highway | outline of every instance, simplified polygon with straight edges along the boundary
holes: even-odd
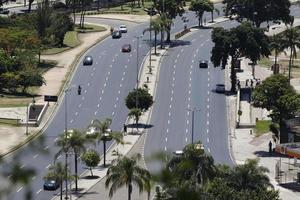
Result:
[[[184,39],[185,43],[172,48],[168,53],[161,66],[160,78],[151,119],[151,123],[155,126],[149,130],[145,148],[145,156],[150,156],[155,150],[170,151],[178,150],[191,141],[191,112],[186,109],[195,107],[201,110],[195,113],[195,141],[201,140],[208,152],[212,154],[216,162],[232,164],[228,148],[228,140],[225,95],[214,93],[215,84],[224,81],[224,73],[218,68],[213,68],[210,63],[208,69],[198,69],[198,60],[203,59],[209,60],[211,46],[210,35],[211,29],[197,30]],[[85,55],[92,55],[95,63],[91,66],[82,66],[82,62],[80,61],[71,80],[69,89],[66,93],[67,99],[67,110],[63,101],[52,121],[47,128],[44,134],[45,141],[44,148],[49,154],[43,154],[27,146],[16,153],[21,162],[23,167],[33,167],[37,173],[30,184],[33,192],[33,199],[49,199],[60,190],[53,192],[43,191],[43,178],[53,159],[58,150],[54,144],[59,134],[63,133],[65,126],[65,109],[67,113],[67,127],[84,130],[92,119],[103,119],[110,116],[113,122],[111,128],[115,130],[121,130],[126,119],[128,111],[124,103],[124,97],[135,87],[136,67],[136,36],[141,35],[144,29],[149,26],[149,23],[138,24],[117,21],[92,18],[87,18],[86,22],[108,24],[116,27],[121,24],[126,24],[128,28],[128,33],[123,35],[121,39],[113,39],[109,37],[89,50]],[[149,48],[148,41],[149,36],[147,32],[140,41],[140,50],[139,67]],[[21,184],[14,189],[8,199],[13,200],[23,200],[25,189]],[[172,34],[183,29],[183,22],[177,17],[172,28]],[[132,53],[120,53],[121,46],[126,43],[130,43],[133,48]],[[189,12],[187,15],[190,20],[187,26],[196,26],[198,22],[193,13]],[[77,96],[77,85],[82,86],[82,94]],[[85,170],[84,166],[79,162],[79,174]],[[227,27],[234,26],[234,22],[227,22],[223,25]],[[74,171],[73,157],[70,161],[71,171]],[[102,144],[96,146],[97,150],[102,152]],[[211,13],[206,13],[208,23]]]
[[[128,111],[124,103],[124,99],[131,90],[135,87],[136,67],[136,40],[135,36],[142,35],[143,30],[150,25],[147,23],[137,25],[129,22],[121,22],[117,20],[108,20],[91,18],[87,18],[86,22],[97,23],[105,23],[117,28],[121,24],[126,24],[128,28],[128,33],[123,35],[121,39],[112,39],[109,37],[89,50],[86,54],[94,57],[94,64],[91,66],[83,66],[81,59],[72,78],[64,98],[67,98],[67,109],[65,109],[65,99],[60,102],[62,102],[53,119],[43,134],[44,138],[44,142],[43,149],[49,152],[45,155],[29,146],[23,148],[15,154],[18,158],[23,168],[34,168],[36,171],[36,176],[32,178],[31,187],[33,194],[33,199],[49,199],[60,190],[53,192],[43,190],[43,178],[54,159],[54,155],[59,151],[55,145],[58,135],[64,132],[65,126],[65,111],[67,111],[67,125],[68,129],[76,128],[83,131],[93,119],[103,119],[107,117],[112,118],[112,124],[111,128],[114,130],[121,130],[126,119]],[[149,48],[148,43],[149,34],[147,32],[140,41],[139,56],[139,67]],[[23,199],[26,189],[21,185],[15,187],[7,199],[14,200]],[[183,29],[183,23],[179,16],[175,21],[172,31],[173,33]],[[132,53],[120,53],[121,46],[126,43],[130,43],[133,48]],[[69,165],[73,173],[74,163],[73,156],[71,156]],[[83,164],[79,161],[79,174],[85,170]],[[77,88],[79,84],[82,88],[82,92],[80,96],[77,95]],[[95,146],[98,151],[102,152],[102,144]],[[189,26],[197,21],[189,20]],[[59,159],[63,162],[65,157],[60,155]],[[41,140],[37,140],[33,143],[39,144]],[[3,165],[2,170],[6,171]]]

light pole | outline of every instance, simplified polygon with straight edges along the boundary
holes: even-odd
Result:
[[[67,141],[68,137],[68,131],[67,114],[67,98],[68,94],[69,90],[70,92],[72,87],[73,89],[74,85],[71,86],[67,86],[65,90],[64,91],[65,95],[64,96],[64,102],[65,110],[64,108],[65,116],[65,138]],[[70,198],[68,196],[68,179],[67,181],[68,173],[68,150],[66,150],[65,155],[65,173],[66,177],[65,181],[66,195],[65,199],[66,199]],[[79,84],[78,91],[80,87],[80,92],[81,90],[81,88]],[[79,91],[78,94],[79,95],[80,95]],[[73,131],[69,132],[72,133],[72,132]]]
[[[138,81],[139,76],[138,78],[139,74],[139,38],[143,37],[142,36],[142,35],[138,36],[134,36],[137,38],[137,50],[136,48],[137,53],[136,68],[137,72],[136,70],[136,108],[138,108],[138,87],[139,79]]]
[[[191,139],[193,145],[194,142],[194,116],[195,110],[197,112],[201,110],[195,107],[193,109],[189,109],[187,110],[192,112],[192,132]]]
[[[103,157],[104,161],[103,159],[103,167],[106,167],[106,142],[112,140],[111,133],[112,132],[111,129],[107,129],[105,133],[102,134],[101,139],[103,142],[103,148],[104,152]]]

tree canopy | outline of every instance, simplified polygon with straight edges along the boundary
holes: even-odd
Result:
[[[258,0],[222,0],[225,5],[224,11],[226,15],[233,16],[231,15],[236,15],[237,17],[236,19],[240,22],[245,21],[243,20],[251,21],[257,26],[255,27],[260,27],[260,24],[264,22],[275,21],[280,20],[285,23],[289,23],[291,19],[290,12],[290,8],[291,4],[289,0]]]
[[[270,55],[269,44],[269,38],[264,34],[264,30],[260,28],[255,28],[249,22],[245,22],[240,25],[234,28],[227,30],[221,27],[214,28],[212,34],[212,40],[215,44],[212,50],[211,60],[215,67],[220,65],[224,69],[227,64],[229,56],[231,59],[231,91],[235,93],[236,79],[236,73],[234,69],[236,61],[241,57],[245,57],[250,59],[254,64],[259,60],[261,56],[266,56],[266,57]]]
[[[126,105],[128,109],[136,108],[136,99],[138,100],[137,103],[137,108],[142,109],[140,110],[144,111],[148,110],[151,107],[153,103],[153,99],[151,95],[149,94],[147,89],[140,88],[137,90],[135,90],[129,93],[125,100]],[[137,99],[136,97],[137,95]]]
[[[209,1],[211,0],[192,0],[190,5],[189,10],[190,10],[195,12],[197,17],[198,17],[198,25],[199,27],[203,25],[202,20],[203,22],[203,16],[204,12],[209,12],[213,10],[214,8],[213,4]]]

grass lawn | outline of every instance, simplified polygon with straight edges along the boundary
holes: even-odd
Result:
[[[150,1],[145,1],[144,3],[144,8],[141,1],[141,6],[139,9],[137,6],[137,1],[134,8],[132,10],[131,5],[132,5],[131,2],[124,4],[123,5],[123,10],[121,6],[110,7],[109,9],[105,8],[101,8],[99,11],[99,13],[97,10],[93,11],[89,11],[88,10],[87,15],[90,14],[128,14],[143,15],[147,15],[147,13],[143,10],[149,8],[154,4]]]
[[[99,32],[104,31],[107,29],[101,26],[86,24],[85,27],[84,31],[82,31],[76,26],[74,31],[70,31],[66,33],[64,40],[64,45],[63,47],[59,47],[51,48],[47,49],[42,52],[43,55],[47,55],[60,53],[71,48],[73,48],[81,44],[80,43],[78,36],[78,33]]]
[[[78,25],[75,26],[75,31],[78,32],[82,33],[95,32],[99,32],[106,31],[106,27],[105,29],[104,27],[91,24],[84,24],[84,29],[80,29]],[[65,39],[66,41],[66,38]]]
[[[269,127],[272,122],[270,121],[272,120],[260,120],[256,122],[256,126],[254,130],[255,132],[256,137],[260,136],[265,133],[269,132]]]
[[[19,126],[18,121],[19,120],[13,119],[0,119],[0,125],[16,126]]]

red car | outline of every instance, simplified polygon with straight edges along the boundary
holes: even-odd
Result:
[[[124,44],[122,47],[122,52],[131,52],[131,45],[129,44]]]

